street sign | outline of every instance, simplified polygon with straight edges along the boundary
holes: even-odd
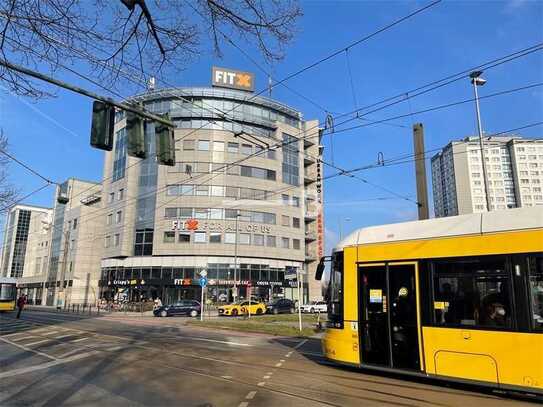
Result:
[[[201,277],[205,277],[207,276],[207,272],[204,268],[204,270],[200,271],[200,273],[199,273]]]
[[[207,278],[205,277],[201,277],[199,280],[200,285],[202,288],[206,286],[208,282]]]
[[[284,279],[289,280],[293,280],[297,279],[297,270],[292,268],[289,268],[287,267],[284,274]]]

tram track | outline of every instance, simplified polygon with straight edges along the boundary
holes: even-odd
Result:
[[[412,402],[441,406],[450,406],[446,404],[438,403],[395,393],[341,383],[331,379],[338,379],[352,381],[358,383],[362,382],[374,385],[390,386],[417,391],[426,391],[456,395],[463,395],[461,391],[450,391],[450,389],[434,389],[397,383],[393,383],[376,380],[370,380],[358,377],[325,373],[313,373],[306,370],[287,367],[276,368],[272,363],[254,363],[251,367],[266,369],[276,369],[288,374],[310,376],[324,385],[331,385],[343,387],[356,391],[368,392],[388,397],[397,398],[406,402],[399,401],[395,404],[405,406],[413,406]],[[128,335],[120,336],[106,334],[82,327],[82,322],[89,318],[65,320],[53,319],[46,315],[42,315],[35,318],[27,315],[25,319],[37,325],[52,326],[46,322],[54,320],[76,325],[79,331],[106,337],[121,338],[126,341],[135,341],[126,343],[133,348],[139,348],[147,351],[164,353],[183,358],[197,359],[217,363],[240,366],[246,366],[246,362],[230,359],[204,356],[171,350],[165,344],[158,347],[155,343],[152,347],[141,343],[141,339],[132,338]],[[330,395],[334,397],[344,397],[354,399],[367,399],[367,401],[384,402],[383,400],[369,397],[362,397],[358,395],[346,395],[342,393],[304,388],[303,390],[319,395]],[[271,383],[265,389],[267,390],[304,398],[306,400],[334,406],[337,405],[314,397],[305,398],[290,391],[270,388]],[[196,371],[187,368],[166,364],[172,369],[181,369],[188,372],[211,376],[220,380],[228,380],[205,371]],[[155,333],[148,339],[168,339],[175,340],[180,338],[175,336]],[[267,348],[272,358],[283,352],[272,350],[269,346],[255,345],[256,348]],[[499,398],[487,395],[474,394],[474,396],[485,399],[499,400]],[[236,380],[230,381],[256,387],[253,383]],[[299,388],[293,385],[282,383],[276,385],[289,388]],[[140,357],[134,360],[153,360],[152,358]],[[303,351],[297,350],[297,354],[304,355]],[[308,352],[314,358],[314,352]],[[258,387],[259,391],[264,388]],[[277,341],[278,344],[285,345]]]

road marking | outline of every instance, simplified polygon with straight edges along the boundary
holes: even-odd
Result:
[[[27,339],[36,338],[40,338],[40,336],[36,336],[28,335],[30,336],[26,336],[21,338],[12,339],[15,341],[22,341]]]
[[[245,402],[241,402],[238,406],[239,407],[246,407],[250,404],[249,403],[244,401]]]
[[[262,387],[265,385],[265,382],[259,382],[257,385],[257,386]]]
[[[66,335],[62,335],[54,337],[54,339],[60,339],[76,335],[74,334],[64,334]]]
[[[283,363],[286,361],[283,359],[281,359],[280,362]]]
[[[263,379],[270,379],[271,376],[269,375],[265,375],[264,377],[263,375]]]
[[[46,332],[43,334],[47,335],[51,335],[59,333],[61,331],[56,330],[54,331]]]
[[[58,356],[56,357],[59,359],[63,359],[80,351],[81,349],[82,348],[77,348],[75,349],[74,349]]]
[[[50,362],[43,363],[39,365],[31,366],[23,368],[16,369],[0,373],[0,379],[7,377],[12,377],[18,375],[45,369],[58,365],[70,362],[91,356],[99,352],[88,352],[80,354],[61,360],[56,358]]]
[[[246,399],[250,400],[253,399],[257,392],[255,391],[251,391],[246,395]]]
[[[39,355],[56,361],[58,359],[57,358],[39,351],[29,348],[25,346],[21,345],[0,336],[0,340],[9,344],[13,346],[15,346],[26,351],[32,352]],[[1,377],[3,373],[0,376]]]
[[[302,341],[295,346],[294,347],[293,349],[296,350],[305,344],[308,340],[309,339],[306,339]]]
[[[232,376],[221,376],[222,378],[227,379],[232,379]]]
[[[5,337],[8,337],[20,335],[24,335],[28,333],[29,332],[16,332],[18,333],[14,333],[3,335],[1,336]]]
[[[125,348],[121,346],[117,346],[115,347],[114,347],[106,349],[106,351],[117,351]]]
[[[50,342],[52,340],[50,339],[46,339],[42,340],[30,343],[25,344],[25,346],[29,347],[30,346],[41,344],[46,342]]]
[[[84,337],[84,338],[75,339],[68,342],[74,343],[83,341],[89,339],[88,337]]]
[[[281,367],[282,365],[282,363],[278,363],[274,366],[277,367]]]

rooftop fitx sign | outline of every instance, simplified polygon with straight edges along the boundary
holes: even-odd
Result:
[[[216,67],[212,67],[212,85],[218,87],[223,87],[241,90],[250,91],[254,91],[254,74],[248,72],[244,72],[230,69]]]

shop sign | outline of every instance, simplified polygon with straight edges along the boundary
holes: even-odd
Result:
[[[241,90],[250,91],[254,91],[254,73],[246,72],[230,69],[212,66],[212,85],[215,87],[223,87]]]
[[[186,220],[176,220],[172,221],[171,230],[189,231],[194,230],[214,232],[235,232],[235,224],[231,224],[217,221],[206,221],[200,222],[195,219],[190,219]],[[271,226],[260,224],[246,224],[242,225],[238,225],[238,232],[259,233],[267,234],[271,233]]]
[[[285,280],[293,280],[297,279],[297,270],[292,268],[287,268],[285,271],[284,276]]]
[[[136,279],[131,279],[129,280],[118,280],[108,281],[108,285],[119,286],[137,285],[138,284],[138,280]],[[140,282],[141,285],[144,285],[146,281],[142,280]]]
[[[187,279],[174,279],[174,285],[192,285],[193,281],[193,280],[189,278]]]

